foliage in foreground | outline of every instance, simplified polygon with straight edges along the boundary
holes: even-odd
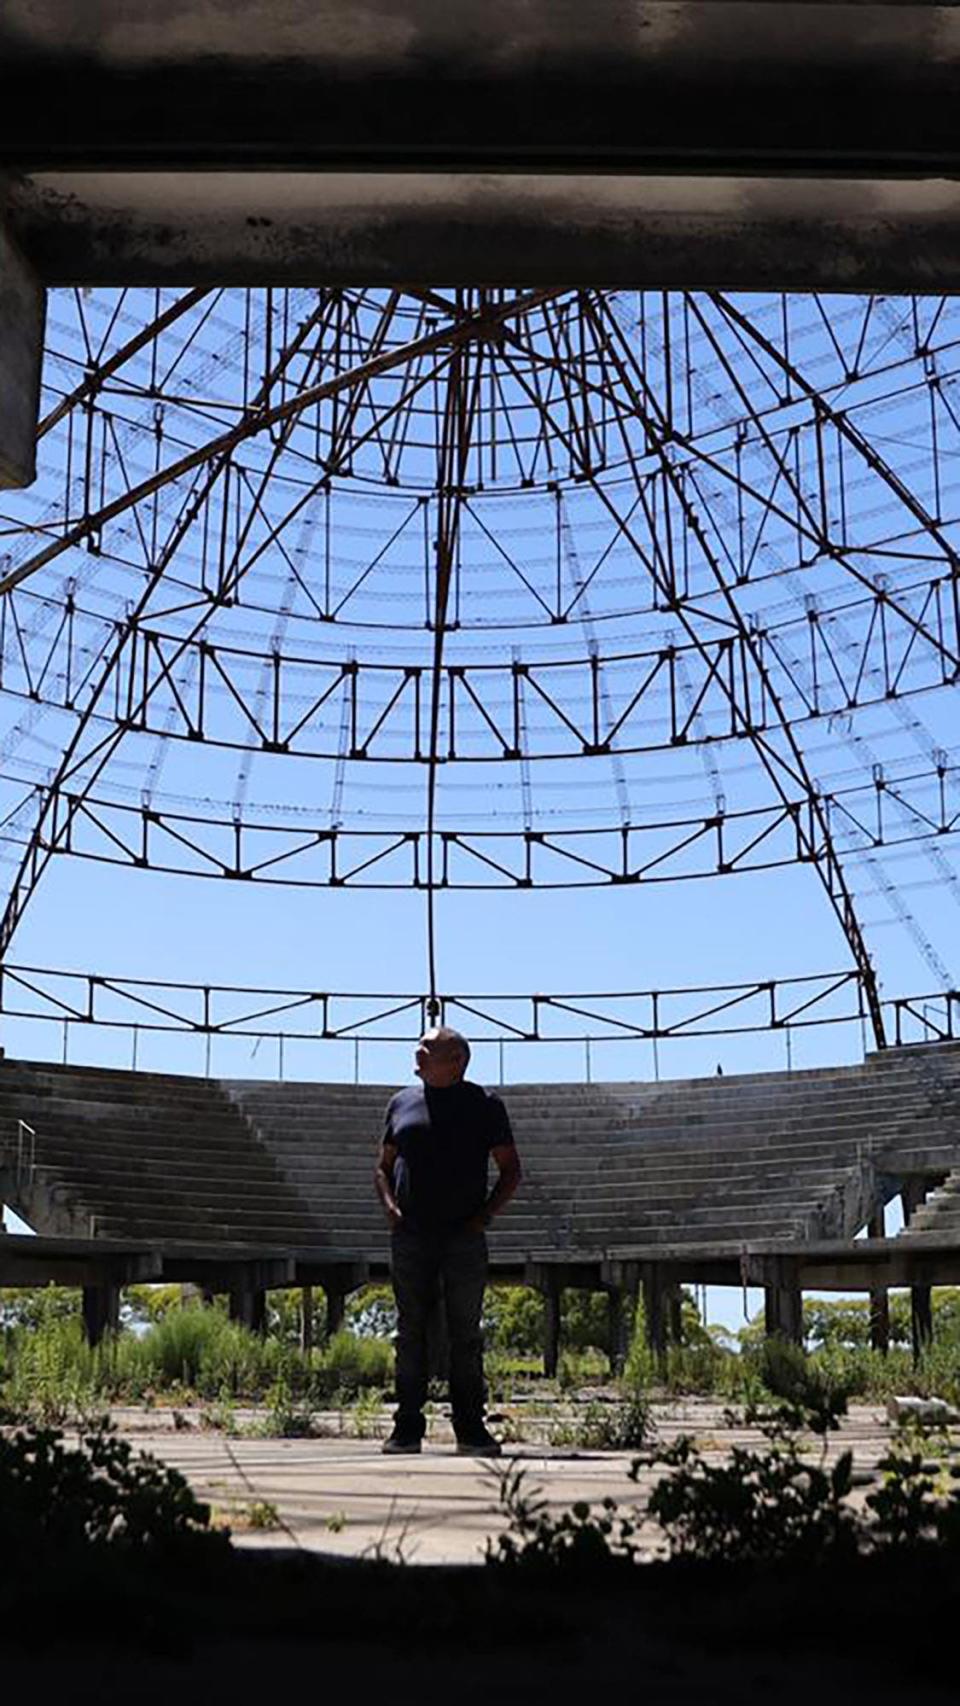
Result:
[[[722,1462],[710,1462],[688,1434],[633,1461],[629,1475],[635,1481],[657,1463],[670,1471],[654,1485],[645,1510],[621,1510],[616,1500],[606,1497],[598,1511],[581,1501],[557,1515],[527,1482],[525,1469],[513,1462],[497,1475],[499,1502],[508,1527],[486,1549],[487,1564],[510,1567],[586,1570],[632,1564],[642,1555],[638,1537],[645,1513],[659,1524],[673,1558],[712,1564],[820,1563],[906,1548],[949,1551],[960,1558],[960,1465],[931,1467],[930,1441],[903,1431],[879,1464],[880,1481],[858,1510],[849,1500],[853,1484],[852,1452],[844,1451],[831,1466],[826,1463],[826,1435],[838,1428],[846,1409],[846,1400],[797,1354],[788,1376],[780,1375],[792,1388],[785,1402],[754,1415],[766,1444],[760,1447],[735,1446]],[[811,1462],[802,1431],[818,1433],[824,1441],[820,1463]]]
[[[229,1535],[209,1529],[210,1509],[197,1500],[184,1476],[145,1454],[135,1454],[131,1446],[102,1427],[83,1438],[77,1447],[67,1447],[59,1430],[44,1428],[22,1429],[0,1439],[0,1547],[8,1550],[43,1543],[58,1550],[87,1544],[142,1549],[165,1554],[203,1546],[221,1549],[228,1544]]]

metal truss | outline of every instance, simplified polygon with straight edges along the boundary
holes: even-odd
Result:
[[[339,756],[339,732],[346,716],[349,758],[429,763],[434,680],[440,683],[437,711],[442,758],[464,762],[628,753],[750,737],[779,726],[772,683],[795,725],[951,685],[960,662],[960,632],[952,591],[939,578],[909,589],[916,620],[894,613],[882,590],[824,610],[812,602],[803,614],[769,626],[708,619],[706,635],[641,651],[601,653],[556,660],[509,658],[493,663],[398,664],[220,644],[135,620],[109,621],[66,595],[56,625],[40,643],[30,641],[30,594],[15,594],[0,602],[0,686],[9,693],[135,732],[237,748],[328,759]],[[102,674],[110,667],[109,694],[102,692]],[[686,612],[691,628],[700,611]]]
[[[128,979],[7,964],[0,968],[0,1015],[75,1025],[99,1025],[115,1029],[294,1040],[410,1042],[432,1018],[432,993],[340,993]],[[544,995],[439,994],[438,1018],[468,1029],[474,1039],[516,1042],[580,1042],[590,1040],[664,1040],[795,1029],[864,1021],[867,1011],[865,992],[857,971],[849,969],[797,978],[641,992],[597,992]],[[919,1013],[924,998],[912,999]]]
[[[121,681],[128,650],[175,553],[220,481],[228,482],[234,453],[242,443],[267,433],[270,447],[249,519],[237,535],[233,555],[210,599],[214,605],[232,604],[247,566],[242,559],[243,543],[275,467],[304,409],[345,398],[341,411],[348,435],[371,381],[398,366],[407,376],[423,357],[472,341],[486,342],[512,317],[522,317],[554,294],[543,290],[496,303],[482,302],[478,309],[397,349],[383,348],[399,293],[389,293],[362,362],[318,383],[310,383],[318,356],[326,355],[322,342],[313,349],[312,360],[291,395],[284,395],[284,381],[310,341],[325,329],[343,298],[320,298],[315,307],[289,335],[239,423],[135,485],[125,480],[126,491],[64,530],[63,534],[0,580],[1,595],[80,541],[97,539],[99,549],[105,524],[167,486],[195,473],[163,549],[153,553],[145,588],[102,664],[74,734],[69,741],[53,784],[56,793],[82,767],[89,787],[101,773],[131,724],[128,718],[117,719],[107,736],[98,736],[93,718],[112,683]],[[6,954],[14,932],[49,857],[41,845],[49,802],[45,802],[0,921],[0,959]],[[210,610],[205,607],[179,643],[181,650],[202,637]],[[170,680],[169,661],[160,674]]]
[[[948,299],[906,302],[896,341],[871,301],[834,320],[817,297],[755,312],[716,292],[641,298],[635,325],[626,330],[610,292],[268,292],[262,315],[248,294],[226,373],[186,386],[184,356],[224,314],[224,293],[195,291],[157,308],[151,327],[93,345],[79,304],[89,360],[41,425],[62,444],[63,501],[25,553],[0,572],[0,664],[5,690],[76,713],[77,723],[38,809],[0,929],[2,955],[51,856],[68,850],[149,866],[175,841],[204,874],[293,882],[293,866],[328,861],[309,881],[375,882],[400,854],[408,881],[426,890],[429,1000],[439,1004],[432,900],[473,862],[508,888],[554,882],[547,868],[577,867],[572,883],[642,882],[750,868],[791,858],[813,865],[846,938],[877,1043],[885,1041],[878,987],[832,830],[836,811],[856,818],[859,802],[821,794],[795,731],[801,724],[954,684],[960,675],[960,565],[946,451],[960,451],[960,324]],[[96,789],[121,741],[146,734],[244,752],[425,767],[423,826],[379,839],[317,829],[262,858],[241,815],[224,824],[143,808],[133,836]],[[527,796],[532,759],[598,759],[729,741],[751,744],[773,803],[769,809],[640,827],[470,836],[440,827],[443,765],[505,761],[520,766]],[[276,613],[275,576],[284,578],[284,618],[355,632],[398,538],[416,538],[422,588],[396,628],[422,636],[409,661],[384,660],[373,646],[317,649],[276,637],[265,650],[236,638],[244,610]],[[81,549],[122,566],[138,592],[122,615],[84,607],[69,589],[52,632],[39,636],[30,579]],[[490,661],[470,655],[469,634],[488,620],[471,589],[480,550],[495,556],[522,606],[514,626],[547,629],[554,638]],[[332,493],[376,488],[387,508],[346,579],[323,560],[304,562],[293,531],[329,530]],[[535,493],[551,513],[535,568],[509,538],[502,496]],[[811,591],[802,614],[782,620],[764,604],[779,577],[827,568],[840,580],[833,603]],[[596,624],[643,612],[670,635],[647,645],[599,645]],[[866,428],[895,405],[908,411],[912,443],[892,462]],[[585,555],[567,499],[576,490],[604,537]],[[560,644],[568,623],[588,624],[588,656],[568,657]],[[629,564],[630,594],[611,590],[611,563]],[[115,851],[90,852],[95,830]]]
[[[351,830],[293,821],[268,822],[167,809],[152,803],[135,805],[87,794],[56,794],[39,783],[20,796],[5,820],[40,815],[45,826],[36,847],[35,858],[58,854],[164,873],[295,887],[359,887],[388,890],[426,889],[431,879],[427,863],[428,829]],[[633,824],[494,830],[433,829],[439,846],[432,880],[439,889],[576,888],[673,882],[779,868],[808,859],[820,831],[808,798],[800,796],[771,806]],[[871,782],[817,793],[832,834],[843,833],[849,851],[888,849],[935,841],[960,831],[960,768],[942,765],[889,779],[879,765]]]

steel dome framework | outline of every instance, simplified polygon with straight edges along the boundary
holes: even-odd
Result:
[[[0,744],[0,785],[10,886],[0,926],[2,956],[52,858],[62,855],[251,883],[422,889],[426,924],[425,1012],[440,1010],[435,898],[446,889],[631,886],[708,878],[800,862],[810,867],[848,945],[852,976],[878,1045],[885,1041],[884,1011],[847,860],[915,846],[946,890],[959,892],[943,842],[960,822],[956,759],[948,744],[960,656],[960,306],[952,299],[549,290],[198,290],[52,293],[36,487],[4,498],[0,538],[0,664],[12,721]]]

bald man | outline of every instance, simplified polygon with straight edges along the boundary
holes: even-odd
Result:
[[[481,1315],[488,1268],[486,1228],[514,1194],[522,1174],[506,1108],[499,1097],[465,1078],[471,1051],[465,1038],[449,1026],[427,1030],[416,1049],[415,1072],[420,1082],[399,1092],[388,1105],[374,1184],[391,1230],[391,1268],[398,1313],[396,1377],[398,1404],[393,1431],[383,1448],[386,1453],[419,1453],[425,1430],[424,1407],[428,1384],[427,1337],[431,1312],[442,1284],[450,1351],[450,1392],[457,1449],[464,1455],[497,1456],[502,1448],[485,1427]],[[496,1166],[495,1184],[489,1189],[489,1161]]]

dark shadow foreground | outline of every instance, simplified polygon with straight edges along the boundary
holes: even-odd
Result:
[[[55,1554],[45,1550],[6,1559],[0,1578],[3,1635],[0,1664],[7,1697],[98,1702],[239,1701],[307,1689],[311,1697],[453,1702],[453,1706],[500,1700],[589,1703],[598,1688],[651,1702],[740,1704],[762,1694],[777,1706],[810,1705],[868,1696],[876,1703],[921,1706],[957,1699],[960,1563],[932,1550],[809,1569],[672,1564],[611,1567],[597,1571],[456,1568],[332,1562],[301,1554],[223,1552],[219,1557],[154,1560],[94,1551]]]

